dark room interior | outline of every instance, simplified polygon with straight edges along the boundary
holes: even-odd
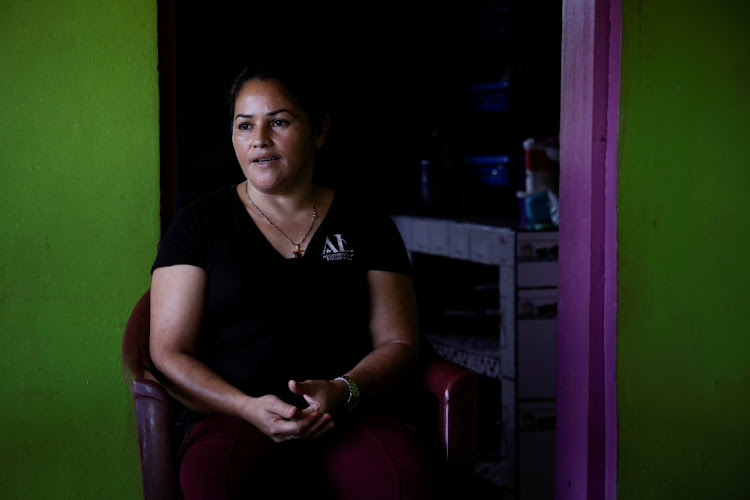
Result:
[[[327,79],[333,91],[333,126],[321,156],[321,168],[331,182],[343,183],[373,192],[390,210],[414,213],[428,211],[452,216],[509,217],[517,213],[512,199],[498,204],[497,195],[513,194],[521,186],[523,140],[531,136],[540,140],[557,136],[559,126],[560,2],[474,2],[423,3],[405,11],[394,2],[382,2],[340,10],[319,5],[296,8],[293,12],[264,4],[238,4],[227,2],[177,5],[175,26],[177,175],[181,206],[197,194],[242,178],[232,151],[225,112],[225,94],[233,78],[256,52],[303,55],[321,69],[314,77]],[[477,182],[465,158],[480,155],[502,155],[511,157],[510,185],[494,190]],[[421,161],[438,149],[452,162],[437,174],[446,188],[439,203],[423,204],[420,187]],[[497,82],[507,83],[500,105],[488,112],[478,109],[479,86]]]
[[[310,77],[326,79],[331,88],[333,125],[316,167],[323,182],[358,190],[393,213],[518,227],[522,218],[516,193],[524,188],[524,139],[556,141],[559,133],[561,2],[476,1],[421,4],[405,10],[395,2],[379,2],[342,9],[317,5],[288,9],[265,3],[236,5],[232,2],[182,3],[160,12],[160,31],[172,32],[173,46],[160,41],[161,85],[174,85],[174,110],[166,106],[162,112],[162,144],[171,139],[174,148],[162,161],[162,177],[171,168],[174,203],[179,210],[201,194],[244,179],[233,152],[225,103],[226,93],[234,77],[255,54],[293,54],[312,61],[318,70]],[[478,337],[498,337],[498,266],[430,256],[412,252],[423,327],[440,329],[457,322]],[[486,466],[502,458],[501,381],[480,374],[477,407],[477,462]],[[519,477],[498,479],[491,465],[477,473],[476,494],[494,498],[503,490],[510,496]],[[485,181],[471,158],[504,158],[505,177],[502,182]],[[434,269],[445,271],[437,277]]]

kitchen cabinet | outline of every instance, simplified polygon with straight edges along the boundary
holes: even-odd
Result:
[[[423,300],[438,302],[444,316],[432,322],[431,312],[420,318],[427,337],[443,357],[475,370],[486,383],[480,386],[480,400],[491,401],[490,408],[499,408],[497,427],[479,425],[478,443],[493,443],[494,449],[477,457],[480,464],[492,462],[495,469],[494,481],[517,492],[517,498],[553,498],[556,352],[557,262],[558,235],[556,231],[532,231],[464,220],[394,214],[393,219],[401,233],[415,269],[415,283],[419,286],[420,275],[435,279],[422,290],[436,294]],[[471,293],[460,289],[475,265],[481,265],[494,284],[476,284]],[[433,269],[423,269],[429,263],[423,255],[447,259],[433,264]],[[487,288],[494,289],[495,295],[488,300]],[[483,418],[483,408],[478,408],[478,419]],[[447,287],[438,291],[440,282]],[[447,301],[446,295],[456,295]]]

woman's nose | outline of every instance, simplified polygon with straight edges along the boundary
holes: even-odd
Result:
[[[269,140],[267,131],[265,127],[257,127],[254,134],[252,142],[252,147],[264,147],[269,145]]]

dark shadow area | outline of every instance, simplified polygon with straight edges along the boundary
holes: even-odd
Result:
[[[334,122],[328,141],[319,158],[320,175],[330,183],[353,186],[373,194],[390,210],[416,213],[425,210],[421,188],[421,163],[426,157],[440,155],[448,158],[440,172],[433,172],[443,193],[433,212],[488,216],[514,211],[513,195],[519,183],[524,138],[557,136],[559,123],[559,67],[560,3],[531,2],[486,2],[411,3],[408,10],[400,3],[388,1],[334,8],[319,5],[302,7],[254,2],[241,3],[219,1],[210,4],[180,3],[175,7],[177,112],[176,118],[178,203],[181,207],[199,194],[244,179],[233,155],[224,98],[233,78],[255,54],[293,54],[311,61],[318,69],[310,78],[325,78],[334,97]],[[478,155],[505,155],[514,159],[508,186],[480,185],[464,158]],[[479,91],[470,87],[507,81],[500,108],[490,112],[478,110]]]

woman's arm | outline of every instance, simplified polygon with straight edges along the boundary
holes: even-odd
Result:
[[[381,271],[369,271],[367,276],[370,292],[370,328],[373,344],[373,351],[347,373],[357,384],[364,397],[370,397],[387,392],[392,388],[397,387],[417,361],[419,352],[419,342],[416,299],[411,276],[397,273]]]
[[[285,403],[274,396],[250,397],[224,380],[208,367],[197,359],[196,348],[202,320],[205,300],[206,274],[203,269],[188,264],[157,268],[152,275],[150,353],[154,364],[169,381],[168,388],[174,397],[190,408],[200,413],[218,413],[245,419],[279,442],[292,434],[310,436],[324,428],[330,417],[313,412],[300,412],[295,406]]]
[[[419,352],[419,343],[416,300],[411,276],[396,273],[381,271],[368,271],[367,278],[370,294],[370,329],[372,337],[373,350],[346,374],[354,380],[363,396],[370,399],[400,385],[403,378],[417,361]],[[350,388],[344,380],[327,381],[309,380],[304,382],[290,381],[289,389],[296,394],[303,395],[311,406],[333,414],[346,403]]]
[[[228,384],[197,359],[196,347],[203,316],[206,280],[206,272],[199,267],[188,265],[176,265],[154,269],[151,290],[151,321],[150,352],[154,364],[167,377],[172,394],[187,406],[201,413],[221,413],[234,416],[245,414],[248,397]]]

